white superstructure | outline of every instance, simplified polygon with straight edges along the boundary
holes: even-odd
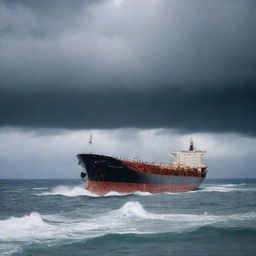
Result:
[[[175,157],[175,162],[173,162],[173,165],[183,167],[197,168],[201,168],[206,167],[201,162],[201,157],[206,154],[206,151],[197,151],[195,150],[193,145],[193,141],[191,139],[190,146],[190,147],[188,151],[175,151],[171,152],[171,155]]]

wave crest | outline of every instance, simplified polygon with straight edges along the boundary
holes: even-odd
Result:
[[[114,212],[117,213],[121,215],[122,216],[129,216],[146,217],[144,218],[152,217],[152,214],[148,213],[139,202],[127,202],[119,209]]]
[[[43,192],[39,194],[37,194],[35,195],[44,196],[59,195],[71,197],[81,196],[96,197],[102,197],[102,196],[92,193],[84,188],[85,187],[77,186],[56,186],[58,187],[54,187],[50,192]],[[113,191],[112,191],[103,196],[103,197],[114,196],[122,196],[133,195],[144,196],[148,196],[152,195],[151,193],[147,192],[140,192],[140,191],[132,193],[120,193]]]
[[[43,192],[36,195],[42,196],[57,195],[61,195],[70,197],[83,196],[87,196],[96,197],[98,196],[92,193],[80,186],[56,186],[58,187],[54,187],[50,192]]]
[[[11,217],[5,220],[1,220],[0,223],[0,239],[11,239],[22,238],[20,239],[27,237],[27,236],[32,237],[43,229],[52,227],[47,223],[46,223],[38,212],[33,212],[29,215],[26,215],[22,217],[18,218],[19,217]]]
[[[119,208],[115,210],[85,218],[81,216],[74,217],[73,214],[69,217],[62,215],[41,215],[37,212],[33,212],[29,215],[24,216],[19,218],[15,217],[0,221],[0,240],[7,241],[25,240],[29,241],[34,240],[43,242],[50,239],[69,238],[85,238],[98,237],[106,234],[115,233],[130,233],[143,234],[171,232],[173,233],[182,232],[189,232],[205,226],[228,227],[238,227],[236,223],[243,224],[254,222],[256,218],[256,213],[252,212],[230,215],[216,215],[204,213],[199,214],[161,213],[153,213],[145,209],[142,204],[138,202],[128,201]]]

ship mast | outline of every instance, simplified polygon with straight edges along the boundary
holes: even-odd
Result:
[[[88,143],[91,145],[93,142],[93,136],[91,131],[89,138],[88,139]]]
[[[92,154],[92,149],[93,139],[93,135],[91,131],[89,138],[88,137],[88,141],[90,150],[90,154]]]

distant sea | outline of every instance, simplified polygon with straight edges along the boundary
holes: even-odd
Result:
[[[78,180],[0,180],[0,255],[27,256],[74,255],[109,255],[113,256],[128,255],[205,255],[256,255],[256,180],[248,179],[243,179],[225,180],[206,180],[198,190],[184,193],[168,193],[152,194],[140,192],[122,195],[114,192],[110,193],[105,196],[96,196],[83,189],[83,184]]]

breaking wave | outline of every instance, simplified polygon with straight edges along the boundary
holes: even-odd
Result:
[[[131,202],[126,203],[118,209],[114,210],[88,218],[82,218],[78,215],[69,217],[61,215],[42,215],[37,212],[33,212],[20,218],[16,217],[12,217],[8,219],[0,221],[0,239],[4,241],[35,241],[44,243],[50,240],[63,239],[84,239],[103,236],[103,235],[115,233],[123,234],[127,233],[144,234],[171,232],[189,232],[205,226],[214,225],[218,224],[223,226],[230,225],[230,222],[238,220],[241,221],[256,220],[256,212],[251,212],[232,215],[208,215],[207,213],[197,214],[186,214],[170,213],[166,214],[152,213],[148,211],[138,202]]]
[[[58,187],[54,187],[50,192],[43,192],[37,195],[43,196],[56,195],[61,195],[70,197],[83,196],[89,196],[96,197],[98,196],[92,193],[80,186],[56,186]]]
[[[102,196],[92,193],[84,188],[85,187],[77,186],[56,186],[58,187],[54,187],[50,192],[43,192],[35,195],[43,196],[60,195],[70,197],[82,196],[95,197],[102,197]],[[110,196],[122,196],[133,195],[144,196],[148,196],[152,195],[152,194],[148,192],[144,192],[124,193],[120,193],[113,191],[110,192],[103,196],[105,197]]]
[[[131,217],[148,218],[154,218],[154,214],[152,214],[146,211],[143,207],[139,202],[126,202],[121,208],[117,210],[112,212],[113,216],[114,215],[118,214],[119,216],[126,217]]]
[[[44,221],[41,216],[38,212],[33,212],[29,215],[26,215],[22,217],[18,218],[19,217],[10,217],[9,219],[0,221],[0,239],[4,240],[5,239],[12,239],[10,240],[17,239],[30,238],[34,236],[40,237],[44,236],[43,237],[47,236],[47,233],[43,232],[40,231],[43,230],[48,230],[52,227]]]

